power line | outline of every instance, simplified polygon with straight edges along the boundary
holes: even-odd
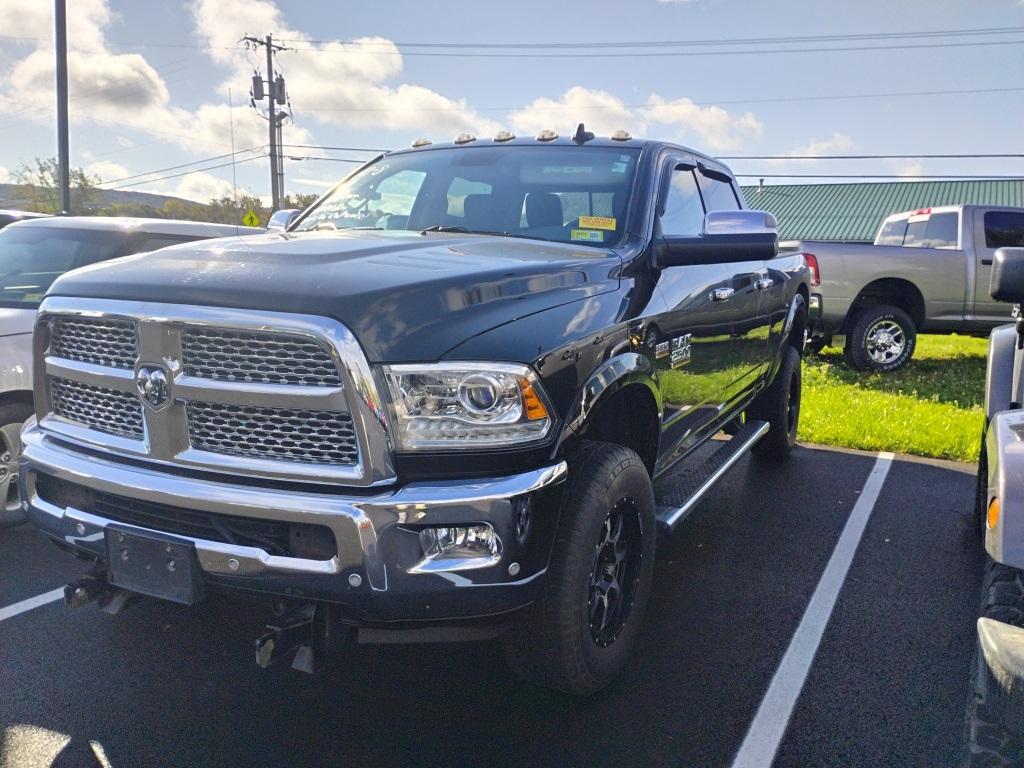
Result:
[[[608,59],[619,58],[691,57],[826,53],[949,48],[986,47],[1024,44],[1024,40],[928,43],[908,45],[847,46],[839,47],[806,47],[802,48],[746,50],[742,49],[685,51],[645,51],[598,53],[562,53],[556,52],[504,53],[488,53],[449,51],[426,51],[374,50],[323,48],[294,45],[290,46],[290,51],[333,55],[408,56],[452,58],[497,58],[506,59],[529,58],[571,58],[575,59],[592,58]]]
[[[285,144],[282,146],[293,148],[330,150],[335,151],[352,151],[378,153],[392,151],[387,149],[378,149],[358,147],[347,147],[301,144]]]
[[[183,172],[150,179],[146,179],[139,181],[135,181],[111,187],[104,187],[105,190],[111,191],[129,187],[158,182],[181,177],[196,173],[204,172],[230,166],[233,164],[239,164],[256,160],[266,157],[265,153],[259,155],[235,161],[229,161],[224,163]]]
[[[206,163],[221,159],[263,150],[265,146],[260,146],[252,148],[214,156],[198,160],[127,176],[119,178],[102,181],[101,184],[113,184],[178,169]]]
[[[364,158],[360,159],[352,158],[340,158],[316,156],[286,155],[287,159],[298,161],[307,160],[327,161],[360,164],[364,164],[368,162],[368,160]]]
[[[951,95],[991,94],[1024,91],[1024,87],[1007,87],[1002,88],[936,90],[849,94],[836,95],[794,96],[691,102],[698,107],[824,101],[884,98],[896,98]],[[577,105],[557,104],[538,106],[533,105],[473,107],[476,112],[516,111],[529,107],[530,111],[599,110],[614,110],[652,107],[649,102],[638,103]],[[307,112],[371,113],[406,112],[452,112],[461,111],[463,107],[454,106],[450,107],[382,107],[378,108],[346,107],[303,108]]]
[[[1005,159],[1024,158],[1024,153],[981,153],[977,154],[871,154],[849,155],[756,155],[734,156],[716,156],[720,160],[740,161],[759,160],[865,160],[888,159]]]
[[[586,42],[576,41],[546,42],[481,42],[477,43],[455,42],[359,42],[360,47],[385,47],[443,49],[492,49],[599,48],[604,49],[615,48],[675,47],[722,45],[753,45],[810,42],[900,39],[947,37],[964,37],[984,35],[1024,33],[1024,27],[1020,26],[984,28],[831,34],[745,38],[695,38],[679,40],[601,41]],[[338,40],[286,39],[285,43],[315,45],[337,44]]]
[[[797,178],[830,179],[900,179],[906,181],[911,181],[915,179],[966,180],[1011,180],[1024,181],[1024,175],[979,175],[925,174],[813,174],[794,173],[790,174],[742,173],[733,175],[739,178]]]

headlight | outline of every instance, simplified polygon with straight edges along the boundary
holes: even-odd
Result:
[[[551,425],[549,410],[536,377],[529,367],[500,363],[442,363],[385,366],[383,370],[388,384],[394,409],[399,447],[406,450],[447,449],[514,446],[544,439]]]

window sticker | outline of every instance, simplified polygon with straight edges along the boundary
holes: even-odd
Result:
[[[578,222],[579,227],[589,229],[597,229],[614,231],[616,228],[616,220],[614,217],[592,216],[580,216]]]
[[[624,162],[615,162],[611,168],[611,172],[614,173],[625,174],[628,167],[628,163]]]
[[[604,232],[597,230],[573,229],[571,232],[571,240],[574,241],[597,242],[603,242],[604,238]]]

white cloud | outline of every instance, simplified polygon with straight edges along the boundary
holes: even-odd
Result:
[[[525,135],[534,134],[545,128],[563,133],[573,127],[579,122],[584,122],[588,129],[598,134],[607,135],[618,129],[625,129],[634,132],[642,132],[642,123],[638,116],[617,97],[606,91],[589,89],[581,86],[575,86],[568,89],[560,99],[537,98],[523,108],[508,114],[509,123],[515,131]]]
[[[198,172],[183,177],[171,193],[175,196],[206,203],[212,199],[233,194],[233,184],[228,180],[218,178],[208,173]]]
[[[574,85],[560,99],[538,98],[525,107],[510,114],[509,121],[515,130],[525,133],[533,133],[545,127],[572,126],[581,121],[596,133],[606,135],[620,128],[638,135],[657,133],[679,141],[691,143],[702,149],[717,151],[739,148],[748,140],[759,137],[763,131],[763,126],[753,113],[733,114],[720,107],[698,105],[686,98],[668,100],[657,94],[651,94],[642,106],[628,105],[609,92]]]
[[[894,173],[902,177],[907,181],[920,180],[924,173],[924,167],[922,163],[918,161],[900,161],[893,163]],[[1022,4],[1024,4],[1024,0],[1022,0]]]
[[[266,0],[195,0],[190,7],[197,35],[211,46],[214,59],[232,69],[230,78],[221,84],[220,91],[226,93],[227,86],[249,81],[252,67],[245,55],[236,49],[238,39],[248,31],[273,29],[276,37],[293,49],[278,56],[278,63],[286,77],[289,93],[297,114],[314,117],[322,122],[350,127],[394,131],[411,131],[442,134],[469,131],[483,135],[495,132],[501,125],[473,110],[464,99],[448,97],[421,85],[393,81],[403,72],[403,58],[393,42],[383,37],[366,37],[347,42],[314,43],[306,32],[289,27],[277,5]]]
[[[11,179],[9,171],[7,167],[0,165],[0,183],[10,183]]]
[[[832,136],[824,139],[812,138],[805,144],[790,151],[788,155],[795,158],[818,156],[851,151],[856,145],[850,136],[836,130]]]
[[[121,164],[111,161],[100,160],[87,164],[85,169],[89,174],[100,177],[101,181],[106,182],[122,178],[133,175],[131,171]]]

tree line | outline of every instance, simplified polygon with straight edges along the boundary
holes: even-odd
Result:
[[[226,195],[201,203],[176,198],[165,201],[160,207],[141,202],[105,202],[100,178],[80,168],[71,168],[70,173],[71,215],[123,216],[177,219],[232,224],[240,224],[244,215],[250,210],[254,211],[262,223],[266,223],[272,211],[258,197],[247,191],[236,196]],[[44,213],[55,213],[60,210],[59,167],[56,158],[37,158],[22,164],[10,174],[15,185],[11,200],[19,209]],[[320,196],[312,193],[287,195],[282,200],[282,208],[306,208]]]

